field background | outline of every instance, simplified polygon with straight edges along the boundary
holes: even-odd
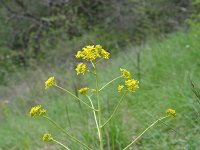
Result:
[[[61,1],[52,2],[53,8],[48,9],[48,13],[44,12],[43,7],[51,7],[39,2],[35,4],[20,0],[14,1],[0,1],[0,12],[1,16],[0,29],[0,81],[0,150],[51,150],[62,149],[53,143],[45,143],[40,139],[44,132],[51,132],[54,137],[67,145],[74,150],[84,149],[64,135],[54,126],[42,118],[29,118],[29,112],[31,107],[40,103],[47,110],[47,114],[73,135],[97,149],[98,143],[92,112],[65,93],[53,87],[47,90],[44,89],[44,82],[51,76],[55,76],[58,84],[75,93],[83,86],[94,87],[95,82],[91,75],[77,76],[74,69],[79,60],[75,60],[74,54],[84,46],[90,44],[100,44],[111,53],[111,58],[101,62],[98,66],[100,87],[120,74],[119,68],[125,68],[131,71],[134,78],[140,81],[140,88],[135,92],[127,95],[113,118],[103,131],[104,146],[106,150],[121,150],[154,121],[164,115],[167,108],[171,108],[177,110],[177,117],[168,119],[163,123],[159,123],[151,129],[134,145],[129,149],[144,150],[198,150],[200,146],[200,49],[200,35],[199,12],[200,4],[199,0],[178,2],[167,0],[156,0],[152,3],[144,0],[140,1],[121,1],[117,2],[113,0],[109,2],[113,7],[107,9],[108,2],[95,0],[96,4],[90,1],[82,4],[78,1],[71,3],[66,1],[66,7],[61,7]],[[123,80],[118,80],[102,91],[103,120],[109,117],[115,107],[120,95],[117,91],[117,87]],[[21,18],[17,18],[18,14],[23,15],[31,11],[38,18],[48,22],[48,27],[41,30],[46,32],[40,34],[40,27],[36,22],[31,33],[27,32],[32,20],[23,20],[26,15]],[[119,14],[115,8],[120,8]],[[94,98],[94,105],[98,104]],[[88,102],[82,95],[79,96]],[[90,9],[89,5],[95,5]]]

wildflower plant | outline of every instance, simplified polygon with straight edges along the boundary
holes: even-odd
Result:
[[[98,139],[99,139],[99,149],[102,150],[104,149],[103,140],[103,128],[106,128],[106,126],[113,117],[117,111],[119,107],[125,96],[129,93],[131,94],[136,91],[139,87],[139,81],[133,79],[131,74],[128,70],[121,68],[119,70],[119,75],[101,87],[99,85],[99,75],[97,70],[97,66],[99,62],[105,59],[110,59],[110,53],[104,49],[101,45],[89,45],[82,48],[82,50],[77,52],[75,56],[77,59],[81,59],[90,63],[92,67],[91,66],[91,70],[84,62],[79,63],[76,68],[77,75],[83,75],[88,72],[92,72],[91,75],[93,75],[95,80],[96,88],[92,88],[84,87],[78,90],[79,93],[83,95],[89,100],[89,104],[84,101],[68,90],[56,84],[56,80],[55,77],[50,77],[45,83],[45,89],[52,87],[57,88],[65,92],[70,95],[83,104],[89,109],[93,112],[94,121],[96,126]],[[116,92],[122,93],[122,95],[118,102],[113,111],[104,123],[102,120],[102,112],[101,105],[103,104],[101,98],[101,94],[102,90],[118,79],[124,79],[124,85],[118,85]],[[36,106],[31,108],[30,113],[30,117],[35,117],[37,116],[45,118],[53,124],[61,131],[69,137],[69,139],[83,146],[87,149],[92,150],[92,146],[84,143],[69,133],[53,120],[47,116],[47,110],[43,109],[41,105]],[[152,127],[159,122],[167,118],[176,116],[176,111],[172,109],[166,109],[166,115],[158,119],[154,122],[148,127],[122,150],[128,149],[132,145],[137,142],[144,133],[145,133]],[[50,133],[45,133],[42,138],[43,141],[48,142],[54,142],[66,149],[70,149],[69,147],[58,141],[54,139]],[[96,94],[97,106],[95,106],[93,102],[94,96]]]

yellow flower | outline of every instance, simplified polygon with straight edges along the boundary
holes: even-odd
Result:
[[[33,117],[38,116],[42,116],[46,114],[46,110],[41,108],[43,107],[41,105],[37,105],[37,106],[32,107],[30,111],[30,116]]]
[[[86,95],[88,92],[89,88],[87,87],[83,88],[82,87],[79,91],[80,94]]]
[[[139,88],[138,83],[139,85],[139,81],[133,79],[129,79],[125,81],[125,85],[127,86],[128,91],[133,92],[138,88]]]
[[[82,51],[78,51],[76,55],[75,54],[76,58],[80,58],[84,59],[88,61],[93,61],[98,58],[102,57],[106,59],[110,59],[109,58],[110,53],[103,49],[104,48],[100,45],[95,45],[97,46],[91,45],[89,45],[84,47],[83,46]]]
[[[97,51],[101,54],[104,59],[109,59],[110,55],[111,54],[104,49],[103,48],[101,45],[96,45],[95,47]]]
[[[101,55],[104,57],[102,58],[109,59],[110,55],[110,53],[106,51],[103,49],[102,48]]]
[[[78,51],[76,55],[75,56],[76,58],[80,58],[84,56],[83,55],[81,51]]]
[[[51,76],[53,77],[49,77],[47,81],[45,83],[45,89],[46,89],[54,85],[55,85],[55,77]]]
[[[45,109],[41,109],[39,115],[40,116],[42,116],[46,114],[46,110]]]
[[[82,50],[82,55],[83,53],[82,58],[88,61],[92,61],[98,58],[99,57],[100,57],[98,50],[96,49],[94,45],[87,45],[89,46],[85,46]]]
[[[42,136],[42,140],[45,142],[49,142],[53,140],[52,136],[50,135],[52,134],[46,133]]]
[[[120,68],[121,74],[124,78],[131,79],[131,75],[129,71],[125,69]]]
[[[102,46],[98,44],[98,45],[95,46],[95,47],[98,51],[99,52],[104,48]]]
[[[124,85],[119,85],[118,88],[118,92],[122,92],[122,91],[124,87]]]
[[[77,71],[77,75],[82,74],[84,75],[85,72],[90,70],[88,68],[85,64],[81,63],[79,63],[76,68],[75,70]]]
[[[167,114],[172,116],[175,117],[176,115],[176,111],[172,109],[167,109],[166,112]]]

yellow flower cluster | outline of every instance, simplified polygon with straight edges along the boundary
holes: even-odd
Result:
[[[52,134],[46,133],[45,133],[42,138],[43,141],[45,142],[49,142],[53,140],[53,139],[51,135]]]
[[[37,105],[37,106],[32,107],[30,111],[30,116],[33,117],[38,116],[42,116],[46,114],[46,110],[41,108],[43,107],[41,105]]]
[[[76,58],[80,58],[84,59],[88,61],[93,61],[98,58],[102,58],[101,57],[105,59],[109,59],[110,55],[111,54],[104,49],[103,48],[101,45],[89,45],[84,47],[83,46],[82,51],[78,51],[76,55]]]
[[[119,85],[118,88],[118,92],[122,92],[122,91],[124,87],[124,85]]]
[[[80,94],[86,95],[88,92],[89,88],[87,87],[83,88],[82,87],[79,91]]]
[[[172,116],[175,117],[176,115],[176,111],[172,109],[167,109],[166,112],[167,114]]]
[[[120,68],[121,76],[125,78],[126,80],[125,81],[125,86],[126,86],[128,91],[130,92],[134,92],[138,87],[139,89],[139,81],[132,79],[131,74],[128,70]],[[119,85],[118,88],[118,92],[121,92],[123,90],[124,86],[124,85]]]
[[[45,83],[45,89],[46,89],[54,85],[55,85],[55,77],[51,76],[53,77],[49,77],[47,81]]]
[[[84,74],[87,70],[89,73],[89,71],[88,67],[84,64],[83,63],[79,63],[76,68],[75,71],[76,69],[77,75],[81,74],[85,75]]]
[[[133,92],[138,88],[139,88],[138,83],[139,85],[139,81],[133,79],[129,79],[125,81],[125,85],[127,86],[128,91]]]
[[[128,70],[120,68],[121,75],[125,78],[130,79],[131,79],[131,74]]]

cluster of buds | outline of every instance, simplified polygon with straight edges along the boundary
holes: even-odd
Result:
[[[126,87],[129,92],[134,92],[138,87],[139,89],[139,81],[132,79],[131,74],[128,70],[120,68],[121,76],[125,78],[125,84],[123,85],[119,85],[118,88],[118,92],[122,92],[124,87],[126,86]]]
[[[78,58],[88,61],[94,61],[98,59],[99,58],[105,59],[109,59],[110,55],[110,53],[105,50],[101,45],[89,45],[84,47],[83,46],[82,51],[78,51],[76,55],[74,56],[77,58]],[[89,72],[89,69],[86,64],[82,63],[79,63],[76,68],[77,75],[82,74],[84,75],[85,72]]]
[[[46,114],[46,110],[44,108],[43,110],[41,105],[37,105],[37,106],[32,107],[30,111],[30,115],[31,117],[42,116]]]

